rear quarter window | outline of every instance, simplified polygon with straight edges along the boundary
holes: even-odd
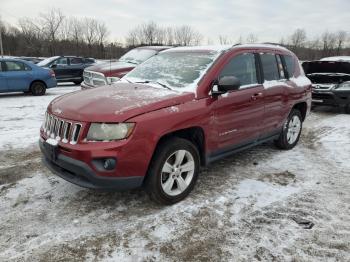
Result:
[[[295,65],[295,59],[291,56],[287,55],[283,55],[284,60],[285,62],[286,68],[288,75],[288,77],[293,77],[294,73],[295,69],[294,71]]]

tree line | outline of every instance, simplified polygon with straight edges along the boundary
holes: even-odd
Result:
[[[250,33],[245,37],[240,36],[236,38],[221,34],[214,40],[209,38],[205,39],[201,33],[191,26],[187,25],[177,26],[163,26],[151,21],[131,28],[125,38],[118,41],[109,41],[110,31],[105,23],[89,17],[81,18],[67,17],[58,9],[53,9],[45,13],[40,13],[37,18],[30,18],[26,17],[18,19],[17,25],[13,25],[3,22],[0,17],[0,31],[2,35],[5,55],[46,57],[57,55],[75,55],[106,59],[119,57],[130,49],[138,46],[151,45],[185,46],[217,43],[228,44],[258,43],[259,39],[255,34]],[[350,55],[350,40],[348,31],[340,30],[335,32],[325,31],[317,37],[309,38],[305,29],[297,29],[289,35],[282,36],[278,44],[286,47],[293,51],[301,60],[313,60],[328,56]]]

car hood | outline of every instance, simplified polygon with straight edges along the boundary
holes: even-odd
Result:
[[[117,62],[106,62],[102,63],[87,67],[86,70],[91,71],[99,72],[105,74],[106,76],[110,76],[114,73],[133,70],[132,69],[137,66],[135,64],[119,61],[115,61]]]
[[[70,93],[55,99],[48,105],[48,111],[56,116],[71,120],[86,122],[122,122],[135,116],[167,107],[178,105],[194,99],[195,93],[184,93],[142,84],[124,83],[118,83],[114,85]]]
[[[346,62],[326,61],[312,61],[308,62],[305,62],[302,64],[305,74],[309,75],[310,74],[328,74],[326,73],[332,74],[336,73],[341,74],[349,74],[350,76],[350,62]]]

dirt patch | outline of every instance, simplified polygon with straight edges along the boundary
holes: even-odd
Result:
[[[35,172],[40,170],[43,167],[41,163],[41,152],[37,151],[30,152],[22,151],[11,150],[6,152],[2,155],[0,159],[0,163],[4,162],[9,166],[0,167],[0,185],[15,183],[20,180],[24,178],[32,176]]]
[[[259,177],[258,180],[265,182],[267,182],[281,185],[283,186],[287,186],[288,184],[295,183],[296,181],[296,176],[292,173],[288,171],[284,171],[284,172],[269,174],[264,174]]]

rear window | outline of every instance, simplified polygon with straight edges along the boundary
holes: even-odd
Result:
[[[264,79],[268,81],[272,80],[276,80],[280,79],[277,62],[276,57],[274,54],[260,54],[262,66],[263,67]]]
[[[294,61],[293,57],[288,55],[285,55],[283,56],[285,61],[287,73],[288,73],[288,77],[293,77],[294,73]]]

